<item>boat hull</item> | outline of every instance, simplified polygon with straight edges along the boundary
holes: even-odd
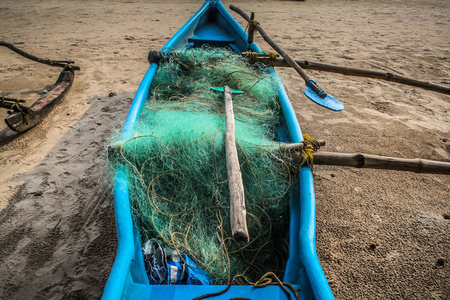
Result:
[[[226,286],[194,286],[150,285],[145,271],[139,231],[131,216],[128,188],[128,179],[124,168],[118,167],[115,179],[114,200],[117,230],[119,241],[116,259],[104,290],[102,299],[191,299],[205,294],[223,290]],[[293,284],[298,288],[301,299],[334,299],[320,265],[316,252],[315,239],[315,196],[311,169],[305,167],[300,170],[300,180],[290,193],[289,257],[283,280]],[[180,51],[187,48],[208,45],[215,47],[228,47],[239,53],[249,51],[262,52],[255,43],[248,45],[246,32],[231,16],[220,1],[209,1],[205,2],[196,14],[170,39],[160,52]],[[282,110],[281,125],[278,133],[281,142],[302,142],[302,134],[294,111],[282,84],[278,81],[279,99]],[[149,89],[158,67],[157,63],[152,63],[139,87],[124,126],[122,141],[133,137],[133,130],[140,111],[148,98]],[[281,287],[273,286],[258,288],[243,286],[233,286],[224,294],[213,299],[229,299],[235,297],[248,297],[254,299],[289,299]],[[275,75],[275,70],[269,71]]]
[[[69,91],[73,83],[75,74],[73,68],[65,68],[60,74],[56,82],[45,95],[41,97],[31,106],[26,114],[19,112],[13,112],[4,119],[9,128],[17,132],[24,132],[35,126],[52,111],[54,107],[62,101]]]

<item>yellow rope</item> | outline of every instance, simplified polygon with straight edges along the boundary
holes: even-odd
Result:
[[[278,56],[276,53],[272,52],[267,52],[269,56],[270,60],[275,60]]]
[[[303,140],[304,146],[301,152],[302,160],[300,164],[300,166],[306,165],[305,164],[311,168],[313,167],[313,162],[314,158],[312,153],[316,151],[320,148],[320,146],[317,140],[309,135],[310,134],[303,134]]]
[[[19,104],[20,103],[20,99],[16,99],[14,103],[10,108],[10,109],[14,109],[15,108],[22,114],[23,120],[26,126],[27,124],[28,126],[28,113],[25,112]]]
[[[15,101],[10,108],[11,109],[17,108],[17,110],[23,114],[24,114],[24,112],[20,106],[19,103],[20,103],[20,99],[16,99]]]

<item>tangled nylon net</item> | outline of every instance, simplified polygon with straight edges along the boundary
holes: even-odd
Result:
[[[226,50],[202,48],[188,50],[168,56],[160,65],[151,87],[149,101],[141,113],[134,131],[134,137],[129,140],[116,142],[120,147],[120,154],[111,157],[112,164],[125,166],[129,179],[129,192],[133,215],[139,225],[142,241],[153,238],[161,241],[181,254],[187,254],[202,268],[208,271],[215,284],[227,284],[236,273],[255,281],[268,271],[282,275],[287,257],[287,231],[289,222],[288,207],[288,193],[293,182],[291,165],[284,159],[277,140],[277,130],[280,121],[277,82],[264,66],[250,66],[244,59]],[[210,88],[226,85],[245,93],[232,95],[236,121],[236,140],[246,199],[248,228],[251,242],[241,247],[231,236],[229,209],[229,195],[224,143],[225,123],[223,94]]]

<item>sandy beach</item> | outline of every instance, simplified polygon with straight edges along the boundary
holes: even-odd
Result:
[[[8,42],[39,57],[74,60],[81,68],[67,97],[37,126],[22,134],[11,131],[4,122],[0,126],[0,299],[99,299],[116,255],[117,240],[115,228],[112,185],[106,163],[106,151],[111,135],[120,131],[135,93],[148,67],[147,52],[158,49],[201,7],[202,1],[19,1],[5,0],[0,3],[0,40]],[[317,203],[317,251],[323,269],[336,299],[449,299],[450,291],[450,176],[417,173],[315,166],[314,174]],[[255,11],[257,19],[274,40],[295,59],[389,72],[450,87],[450,0],[398,0],[392,1],[344,0],[300,1],[223,1],[224,5],[234,4],[248,12]],[[345,105],[345,111],[334,112],[314,104],[303,95],[304,83],[292,69],[280,68],[276,70],[284,82],[303,132],[327,142],[325,151],[366,153],[407,158],[421,158],[450,162],[450,96],[422,89],[379,80],[313,71],[308,71],[322,87]],[[60,70],[27,60],[2,47],[0,53],[0,92],[2,96],[21,97],[32,103],[45,87],[55,82]],[[256,40],[263,50],[271,50],[258,35]],[[247,27],[239,15],[231,13],[242,26]],[[6,109],[0,109],[0,119],[6,118]]]

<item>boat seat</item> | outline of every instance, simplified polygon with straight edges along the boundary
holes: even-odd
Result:
[[[227,46],[231,44],[235,44],[236,40],[230,35],[216,24],[212,23],[208,23],[195,30],[194,35],[188,39],[188,42],[193,44],[194,47],[200,47],[205,44],[215,47],[223,47]]]

